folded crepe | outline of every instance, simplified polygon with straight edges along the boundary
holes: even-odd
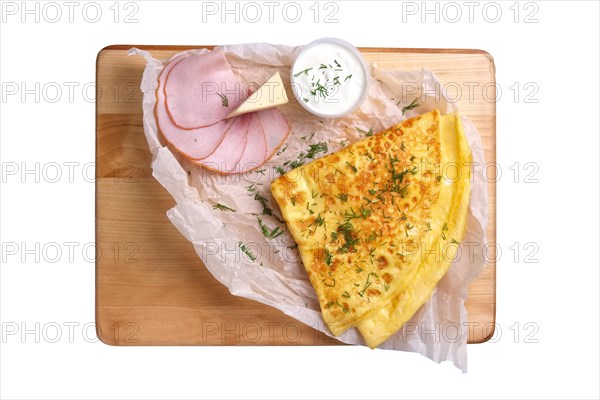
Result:
[[[304,266],[318,297],[324,320],[333,334],[338,335],[351,327],[357,327],[370,347],[376,347],[401,328],[430,296],[436,285],[446,272],[464,234],[470,189],[469,166],[471,155],[458,115],[454,114],[443,116],[436,110],[410,119],[334,153],[293,170],[272,182],[272,192],[280,207],[289,229],[297,243]]]

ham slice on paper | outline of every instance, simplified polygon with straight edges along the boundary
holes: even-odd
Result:
[[[256,113],[260,120],[265,137],[267,148],[267,159],[270,159],[274,155],[276,151],[284,142],[287,137],[290,130],[289,124],[282,114],[275,108],[263,110]]]
[[[202,159],[214,152],[223,140],[228,129],[233,123],[235,119],[223,120],[207,127],[189,130],[185,130],[172,124],[171,120],[166,108],[164,90],[164,86],[165,78],[174,65],[183,58],[181,56],[172,60],[163,70],[159,78],[159,82],[156,94],[157,96],[157,102],[155,110],[155,115],[159,129],[167,142],[168,142],[179,152],[191,159]]]
[[[186,129],[192,129],[211,125],[225,119],[229,113],[233,111],[245,97],[242,93],[243,87],[229,66],[221,49],[198,56],[186,57],[176,63],[168,73],[164,90],[166,97],[166,107],[174,125]]]
[[[247,172],[260,166],[269,160],[286,139],[290,130],[288,123],[281,113],[274,108],[250,113],[227,119],[226,116],[243,100],[242,87],[227,62],[221,49],[200,55],[191,55],[185,54],[174,57],[165,67],[159,77],[156,98],[155,116],[160,133],[173,148],[195,164],[223,174],[230,174]],[[227,97],[227,107],[223,103],[223,99],[217,93]]]
[[[269,157],[267,157],[267,145],[261,122],[257,113],[250,114],[250,119],[248,127],[248,133],[246,147],[239,163],[240,172],[244,172],[252,170],[263,164]]]
[[[209,156],[201,160],[193,160],[195,164],[206,167],[208,169],[224,173],[231,173],[242,172],[239,163],[243,155],[247,145],[249,123],[251,116],[247,115],[242,115],[232,119],[236,120],[229,129],[219,147]]]

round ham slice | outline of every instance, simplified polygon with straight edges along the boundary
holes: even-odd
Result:
[[[266,161],[267,151],[267,145],[263,129],[257,114],[253,113],[249,114],[250,118],[248,128],[246,148],[239,162],[239,172],[248,172],[260,166]]]
[[[265,137],[267,146],[267,154],[265,162],[271,158],[279,147],[283,144],[290,132],[290,128],[287,121],[281,113],[276,108],[272,108],[263,110],[256,113],[261,123]]]
[[[174,125],[184,129],[193,129],[211,125],[225,119],[237,106],[245,98],[243,88],[225,58],[223,50],[219,49],[205,54],[188,56],[179,61],[168,73],[165,84],[166,107]]]
[[[155,116],[159,130],[167,142],[176,150],[195,164],[225,174],[244,173],[259,167],[272,157],[288,136],[290,128],[286,120],[280,112],[274,108],[246,114],[237,117],[226,119],[226,115],[236,106],[223,107],[220,96],[218,105],[199,102],[191,88],[202,86],[202,82],[216,81],[238,83],[220,50],[196,55],[181,55],[174,58],[166,65],[159,77],[156,98]],[[186,127],[178,126],[173,120],[178,114]],[[208,122],[213,124],[194,128],[189,126],[204,124]],[[197,69],[203,65],[207,67],[206,72]],[[172,90],[169,98],[167,86]],[[179,103],[180,107],[168,108]],[[219,73],[218,68],[224,69]]]
[[[208,169],[227,174],[242,172],[239,163],[246,147],[248,135],[249,123],[252,115],[245,114],[231,119],[235,121],[228,130],[223,140],[216,150],[209,156],[201,160],[192,160],[195,164],[200,165]]]
[[[166,141],[170,143],[173,147],[190,159],[201,159],[206,157],[213,153],[223,140],[229,128],[233,123],[234,119],[226,120],[222,120],[212,125],[202,128],[188,130],[177,127],[172,122],[167,112],[165,103],[164,86],[165,78],[176,64],[182,61],[185,57],[181,56],[172,60],[163,70],[159,78],[159,82],[156,94],[157,96],[157,102],[155,110],[155,115],[159,129]]]

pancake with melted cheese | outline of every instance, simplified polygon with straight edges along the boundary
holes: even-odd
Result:
[[[324,320],[333,334],[338,335],[347,329],[372,318],[375,325],[386,322],[379,313],[405,291],[420,270],[422,247],[431,248],[437,239],[436,227],[441,216],[436,214],[441,188],[441,114],[436,110],[410,119],[334,153],[295,169],[276,179],[271,186],[273,195],[280,207],[289,229],[298,245],[302,260],[319,300]],[[373,330],[369,325],[364,331]]]
[[[459,242],[465,234],[467,214],[470,194],[470,172],[469,165],[473,159],[458,115],[443,115],[441,125],[441,151],[444,170],[441,191],[434,213],[438,216],[431,223],[431,228],[437,234],[434,246],[423,248],[420,267],[405,284],[405,288],[387,305],[379,309],[368,318],[359,322],[357,326],[368,346],[374,348],[385,341],[405,324],[429,298],[437,284],[447,271],[456,254]]]

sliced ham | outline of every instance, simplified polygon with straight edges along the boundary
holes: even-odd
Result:
[[[266,160],[270,159],[276,151],[285,141],[290,131],[290,128],[284,116],[275,108],[263,110],[256,113],[262,125],[267,145],[267,155]]]
[[[239,162],[239,172],[248,172],[260,166],[266,161],[267,151],[267,145],[262,126],[257,115],[256,113],[250,114],[250,119],[248,129],[246,148]]]
[[[208,169],[227,174],[241,172],[239,163],[245,150],[248,136],[248,132],[251,115],[247,114],[233,118],[234,122],[227,132],[224,139],[215,151],[209,156],[201,160],[193,160],[195,164],[203,166]]]
[[[159,76],[156,98],[155,116],[160,133],[172,147],[195,164],[225,174],[232,174],[250,171],[265,163],[284,142],[289,133],[289,125],[281,113],[274,108],[241,115],[233,118],[225,118],[229,113],[242,99],[241,87],[220,50],[199,55],[181,55],[173,58],[165,67]],[[229,102],[228,106],[224,107],[220,96],[213,90],[217,86],[221,88],[219,93],[226,95]],[[202,101],[204,95],[206,101]]]
[[[212,125],[202,128],[187,130],[175,126],[170,119],[166,109],[164,91],[164,81],[170,70],[185,57],[180,56],[169,63],[163,70],[159,78],[159,82],[157,90],[157,102],[155,112],[158,126],[164,138],[181,153],[192,159],[201,159],[207,157],[217,148],[224,138],[227,131],[234,121],[234,119],[226,120],[222,120]]]
[[[205,54],[189,56],[179,61],[168,73],[165,84],[166,106],[169,114],[174,125],[184,129],[192,129],[211,125],[225,119],[229,113],[233,111],[244,98],[242,86],[228,64],[223,51],[219,49]]]

